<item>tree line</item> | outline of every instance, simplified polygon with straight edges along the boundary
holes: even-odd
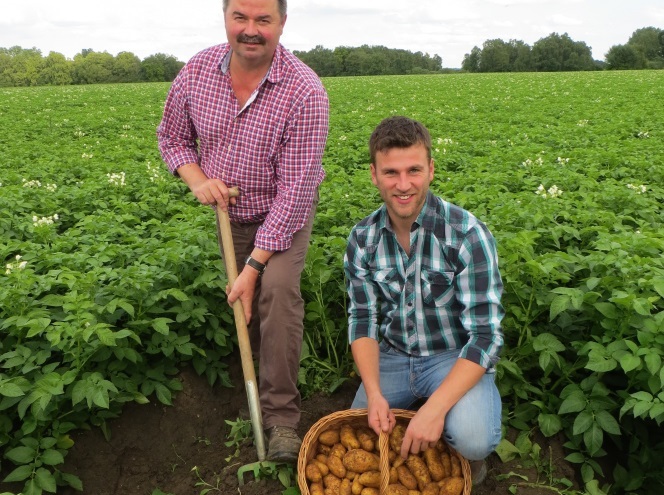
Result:
[[[481,49],[476,45],[463,59],[461,70],[468,72],[584,71],[607,69],[664,69],[664,30],[652,26],[635,30],[625,45],[613,45],[606,54],[604,61],[593,60],[590,47],[584,42],[572,40],[567,33],[561,35],[554,33],[535,42],[532,47],[520,40],[491,39],[484,42]],[[70,59],[57,52],[50,52],[45,58],[37,48],[26,49],[16,46],[9,48],[0,48],[0,87],[135,82],[171,82],[184,64],[173,56],[159,53],[141,60],[131,52],[122,52],[117,55],[85,49]],[[295,55],[308,65],[321,77],[386,75],[439,73],[456,69],[444,69],[442,59],[439,55],[368,45],[357,47],[341,46],[330,50],[319,45],[308,51],[294,51]]]
[[[500,39],[486,40],[481,48],[475,46],[470,53],[465,55],[462,64],[462,70],[469,72],[518,72],[541,71],[579,71],[609,69],[621,70],[640,69],[664,69],[664,30],[653,27],[647,27],[635,30],[625,45],[613,45],[606,54],[604,61],[593,60],[590,47],[584,42],[572,40],[567,33],[561,35],[554,33],[535,42],[532,47],[520,40],[505,41]]]
[[[414,53],[403,49],[392,49],[382,46],[375,46],[363,45],[359,47],[340,46],[332,50],[319,45],[308,51],[293,51],[295,55],[310,67],[321,77],[419,74],[440,73],[443,69],[443,59],[438,55],[431,56],[427,53],[423,53],[419,51]]]
[[[138,82],[168,82],[173,80],[184,64],[172,56],[160,53],[149,56],[142,60],[130,52],[120,52],[116,57],[107,52],[96,52],[90,49],[84,49],[71,60],[56,52],[50,52],[45,58],[37,48],[26,49],[15,46],[10,48],[0,48],[0,87],[109,83]]]

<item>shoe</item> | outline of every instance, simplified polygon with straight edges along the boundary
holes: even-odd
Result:
[[[293,463],[297,462],[298,457],[302,442],[293,428],[282,426],[274,426],[265,431],[268,439],[268,448],[267,461]]]
[[[469,462],[470,466],[472,486],[476,486],[484,482],[487,475],[487,465],[485,460],[480,460],[478,461],[473,461]]]

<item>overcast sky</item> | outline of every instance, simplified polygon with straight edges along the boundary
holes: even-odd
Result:
[[[289,0],[288,17],[281,43],[291,50],[308,50],[318,45],[332,49],[338,46],[380,45],[442,56],[444,67],[460,67],[464,55],[488,39],[521,40],[530,45],[554,32],[560,34],[567,33],[575,41],[584,41],[592,50],[593,59],[603,60],[610,46],[625,43],[636,29],[652,26],[664,29],[664,0],[311,0]],[[0,8],[0,47],[39,48],[45,57],[52,50],[71,58],[86,48],[115,55],[122,51],[130,51],[142,59],[155,53],[165,53],[185,61],[203,48],[225,41],[220,0],[4,0]]]

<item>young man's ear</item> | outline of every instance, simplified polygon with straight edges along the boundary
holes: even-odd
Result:
[[[373,184],[377,186],[376,169],[375,164],[373,163],[370,164],[371,179]]]

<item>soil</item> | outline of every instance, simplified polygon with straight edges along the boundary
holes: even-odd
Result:
[[[219,386],[211,387],[205,379],[187,367],[179,374],[184,388],[175,398],[171,407],[156,403],[144,405],[128,404],[120,417],[109,422],[110,440],[106,439],[99,428],[72,434],[75,444],[66,457],[62,471],[77,475],[82,481],[84,495],[195,495],[208,494],[279,495],[285,490],[277,479],[254,480],[252,472],[244,472],[241,486],[237,474],[239,468],[257,461],[256,449],[249,439],[242,445],[237,456],[235,445],[226,446],[230,426],[223,420],[236,421],[241,409],[247,410],[247,402],[240,365],[236,362],[230,367],[231,378],[237,385],[232,389]],[[502,463],[496,454],[488,458],[489,474],[485,482],[471,491],[473,495],[505,494],[514,493],[508,489],[517,482],[519,495],[550,495],[553,491],[542,486],[532,487],[527,485],[537,480],[537,471],[520,466],[518,462]],[[299,431],[301,438],[316,421],[333,412],[349,408],[359,382],[350,380],[332,395],[317,395],[303,401]],[[565,462],[561,438],[538,440],[548,462],[553,464],[553,477],[575,480],[574,468]],[[22,486],[0,483],[0,493],[10,491],[19,492]],[[70,488],[58,488],[58,494],[77,495],[81,493]],[[518,473],[503,480],[508,473]]]

